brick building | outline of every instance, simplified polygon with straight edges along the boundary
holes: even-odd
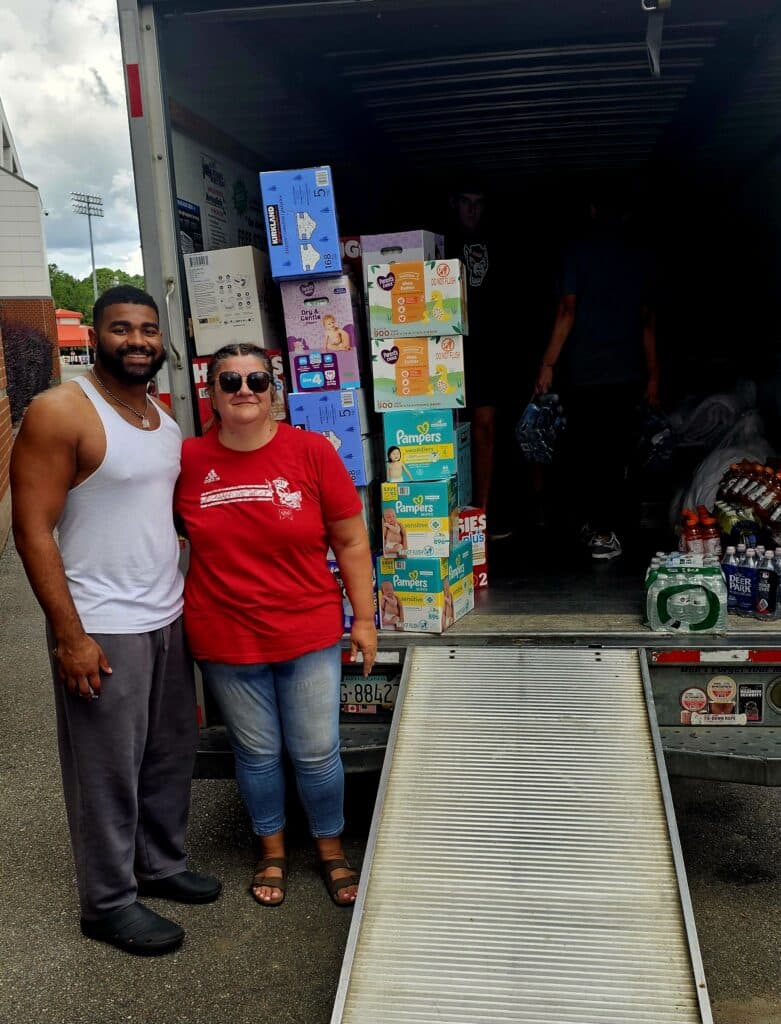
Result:
[[[59,373],[56,323],[51,295],[43,230],[43,211],[38,188],[23,178],[20,162],[3,109],[0,102],[0,322],[23,325],[43,332],[52,343],[52,377],[57,380]],[[0,551],[5,544],[10,524],[10,493],[8,483],[8,462],[12,437],[4,367],[0,371]],[[4,365],[0,347],[0,368]]]

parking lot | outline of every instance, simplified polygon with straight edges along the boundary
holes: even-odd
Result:
[[[251,837],[232,781],[195,781],[189,845],[193,865],[220,874],[226,888],[220,902],[206,907],[176,907],[172,913],[188,930],[185,945],[173,956],[152,960],[132,958],[81,937],[55,747],[53,709],[41,614],[27,586],[17,555],[10,544],[0,559],[0,652],[4,684],[0,692],[0,888],[5,926],[0,934],[0,1023],[7,1024],[259,1024],[266,1021],[323,1024],[328,1023],[351,913],[332,905],[315,870],[315,860],[299,816],[293,811],[290,892],[281,909],[259,908],[246,892],[252,865]],[[781,975],[778,968],[779,889],[777,875],[781,842],[781,793],[738,786],[673,780],[673,791],[716,1024],[777,1024],[781,1019]],[[376,777],[349,778],[347,852],[360,864],[369,823]],[[414,850],[399,850],[399,869],[408,885],[414,885]]]

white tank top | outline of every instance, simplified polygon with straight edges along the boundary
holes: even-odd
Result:
[[[106,451],[101,465],[85,480],[69,491],[57,528],[59,547],[70,592],[87,633],[129,634],[147,632],[164,627],[175,620],[182,611],[183,578],[179,568],[179,545],[172,517],[174,487],[179,474],[182,438],[178,425],[167,415],[160,413],[160,426],[154,431],[143,431],[126,422],[84,375],[75,379],[97,410],[105,431]]]

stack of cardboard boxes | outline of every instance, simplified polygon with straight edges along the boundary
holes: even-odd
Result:
[[[459,261],[442,259],[442,237],[423,231],[381,236],[364,236],[361,241],[366,280],[375,410],[382,414],[386,478],[381,487],[382,523],[382,553],[377,567],[381,628],[440,633],[474,607],[471,542],[458,543],[458,510],[471,501],[471,480],[469,424],[457,424],[456,413],[466,405],[462,340],[468,329],[463,267]]]
[[[269,256],[251,247],[187,254],[185,262],[197,357],[193,368],[205,428],[212,415],[205,380],[209,355],[228,342],[248,341],[272,351],[276,392],[272,415],[297,427],[324,433],[339,453],[361,496],[370,539],[375,550],[383,628],[440,633],[474,606],[473,553],[481,548],[477,518],[471,515],[472,531],[459,542],[471,498],[470,427],[456,418],[465,405],[463,339],[468,327],[462,264],[443,258],[443,237],[423,231],[339,239],[330,167],[308,169],[261,173],[260,178],[269,247]],[[379,446],[386,465],[380,492],[376,484]],[[381,437],[373,433],[372,394],[374,410],[382,415]],[[286,390],[282,347],[286,348],[292,389]],[[345,630],[350,628],[353,613],[345,594]],[[367,314],[371,339],[367,344],[363,323]],[[365,289],[366,312],[361,307],[361,288]]]

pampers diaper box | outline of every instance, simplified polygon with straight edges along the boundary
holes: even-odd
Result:
[[[360,236],[360,246],[363,265],[363,278],[366,282],[369,266],[373,264],[391,264],[401,262],[416,262],[445,259],[444,236],[423,230],[412,231]]]
[[[386,630],[435,633],[441,633],[474,608],[471,547],[467,541],[454,548],[449,558],[398,558],[380,557],[377,562],[377,576],[380,612],[380,628]]]
[[[442,481],[415,482],[398,484],[385,482],[381,486],[382,524],[382,552],[384,556],[398,556],[447,557],[457,540],[458,526],[455,479]]]
[[[459,260],[439,260],[423,262],[401,262],[394,264],[373,264],[368,267],[367,296],[371,338],[415,338],[429,336],[452,336],[468,334],[464,267]]]
[[[374,447],[369,435],[369,423],[364,391],[354,389],[350,390],[292,393],[289,397],[290,421],[293,426],[318,432],[327,437],[339,453],[354,483],[358,486],[366,485],[376,476],[375,467]]]
[[[383,417],[384,444],[386,459],[386,477],[391,482],[435,480],[447,480],[457,472],[456,439],[453,411],[438,409],[418,412],[388,412]]]
[[[373,339],[371,344],[375,410],[382,413],[394,410],[462,408],[466,405],[464,367],[464,339],[460,336],[416,338]]]
[[[340,246],[331,170],[327,165],[313,168],[260,172],[260,181],[272,276],[277,280],[295,278],[327,276],[340,274],[342,269]]]
[[[284,317],[294,391],[335,390],[361,387],[359,358],[361,314],[357,289],[347,274],[330,278],[282,282],[281,289]]]
[[[230,342],[248,342],[268,348],[277,348],[280,338],[278,305],[269,270],[269,261],[265,254],[251,246],[232,248],[183,255],[196,351],[198,355],[208,355]]]

